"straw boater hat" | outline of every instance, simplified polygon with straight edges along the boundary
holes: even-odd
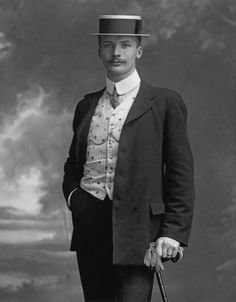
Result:
[[[146,37],[151,35],[147,34],[141,33],[142,24],[142,20],[141,16],[131,15],[100,15],[99,18],[99,32],[97,33],[91,33],[91,35],[101,36],[104,35],[122,35],[135,36]]]

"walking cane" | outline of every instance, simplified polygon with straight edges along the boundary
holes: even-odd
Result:
[[[168,300],[166,292],[163,281],[161,272],[160,270],[156,270],[156,276],[158,283],[159,287],[163,302],[168,302]],[[171,258],[171,261],[174,263],[178,262],[183,256],[183,249],[184,248],[180,247],[178,252],[175,258]]]
[[[158,262],[162,262],[163,261],[165,262],[169,260],[170,259],[162,259],[162,261],[160,257],[157,253],[155,247],[155,243],[151,242],[149,247],[144,258],[144,263],[146,266],[150,266],[153,268],[155,268],[155,272],[159,287],[161,295],[163,302],[168,302],[168,300],[162,277],[162,275],[159,267],[157,268],[156,266]],[[178,262],[183,256],[183,249],[184,248],[180,247],[178,252],[175,258],[171,258],[170,260],[174,263]]]
[[[163,302],[168,302],[168,301],[165,288],[164,285],[161,272],[160,271],[156,271],[156,276],[158,283],[159,287]]]

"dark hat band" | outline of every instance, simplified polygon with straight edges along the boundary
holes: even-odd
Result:
[[[100,19],[99,22],[99,33],[102,34],[122,34],[122,33],[126,34],[137,35],[141,34],[142,20],[132,19]]]

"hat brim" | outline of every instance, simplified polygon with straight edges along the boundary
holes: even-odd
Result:
[[[89,35],[102,36],[133,36],[148,37],[152,35],[148,34],[138,34],[122,33],[89,33]]]

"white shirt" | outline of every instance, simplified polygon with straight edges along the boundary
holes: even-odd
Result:
[[[111,200],[113,199],[114,181],[116,166],[119,142],[121,131],[128,114],[140,87],[140,78],[136,70],[128,77],[116,84],[107,78],[106,81],[106,89],[100,99],[94,113],[90,126],[87,142],[86,162],[84,166],[84,175],[81,180],[80,187],[97,198],[103,200],[108,195]],[[113,94],[114,86],[119,96],[120,103],[115,109],[111,106],[108,93]]]

